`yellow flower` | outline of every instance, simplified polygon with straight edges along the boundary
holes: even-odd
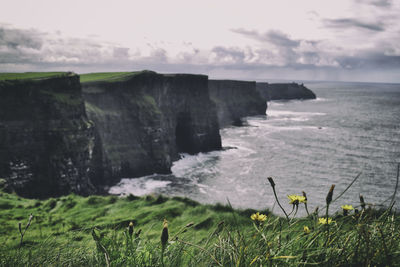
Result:
[[[264,222],[266,220],[266,216],[265,214],[261,214],[258,212],[256,213],[251,215],[250,217],[253,221],[260,222]]]
[[[344,210],[348,210],[346,211],[353,210],[354,209],[352,205],[343,205],[340,207]]]
[[[300,203],[307,203],[306,197],[305,196],[293,195],[288,195],[289,200],[290,200],[289,204],[298,205]]]
[[[304,226],[303,229],[303,230],[305,234],[309,234],[311,231],[308,226]]]
[[[328,220],[325,218],[319,218],[319,219],[318,223],[321,224],[330,224],[334,222],[336,221],[334,221],[330,218],[328,218]]]

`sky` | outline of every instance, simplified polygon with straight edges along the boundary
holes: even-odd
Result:
[[[73,71],[78,73],[116,71],[132,71],[148,69],[164,73],[199,73],[208,75],[212,78],[229,79],[264,80],[272,79],[389,82],[400,82],[400,0],[337,0],[333,1],[311,0],[251,0],[247,1],[227,0],[158,0],[137,1],[133,0],[79,0],[60,1],[56,0],[0,0],[0,72],[51,71]]]

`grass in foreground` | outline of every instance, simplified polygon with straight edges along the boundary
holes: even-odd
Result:
[[[343,210],[346,215],[338,214],[330,218],[314,213],[305,218],[295,218],[295,211],[308,200],[300,196],[289,196],[294,211],[284,218],[278,217],[263,211],[257,213],[253,210],[235,210],[228,206],[216,205],[202,205],[187,198],[155,196],[138,197],[130,196],[124,198],[92,196],[86,198],[73,195],[43,201],[24,199],[11,194],[2,193],[0,204],[0,231],[1,235],[0,262],[2,266],[189,266],[379,266],[394,266],[400,262],[400,237],[399,216],[392,213],[390,209],[378,211],[364,206],[358,213],[353,212],[352,207],[344,206]],[[34,214],[31,223],[27,226],[30,213]],[[21,234],[27,228],[21,244]],[[19,231],[18,222],[23,222]],[[328,205],[334,205],[331,199]]]

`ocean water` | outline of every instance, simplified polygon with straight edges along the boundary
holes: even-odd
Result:
[[[278,214],[282,213],[275,204],[272,190],[267,180],[269,176],[274,178],[279,199],[290,210],[287,194],[301,194],[303,190],[307,193],[310,210],[324,206],[326,196],[331,184],[335,184],[334,198],[346,188],[359,173],[359,178],[350,188],[332,207],[332,211],[340,210],[340,205],[345,204],[359,205],[359,194],[363,194],[366,202],[372,205],[388,205],[396,187],[397,165],[400,161],[400,84],[350,83],[315,83],[304,84],[316,93],[317,100],[272,101],[268,103],[266,116],[247,117],[248,125],[241,127],[229,127],[221,130],[222,143],[226,150],[190,155],[183,154],[181,159],[174,163],[171,175],[155,175],[132,179],[124,179],[117,185],[110,189],[110,193],[142,195],[150,193],[185,196],[203,203],[230,203],[235,207],[261,209],[267,208]],[[397,210],[400,206],[400,191],[395,197]],[[304,210],[300,209],[300,215],[304,215]]]

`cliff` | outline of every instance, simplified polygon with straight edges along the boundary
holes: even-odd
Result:
[[[216,103],[219,123],[221,126],[234,125],[238,126],[242,125],[244,116],[265,115],[267,106],[266,100],[262,98],[256,88],[256,83],[248,81],[222,80],[209,80],[208,83],[211,99]]]
[[[0,84],[0,177],[5,178],[9,189],[14,191],[21,195],[31,197],[46,197],[74,192],[80,194],[87,194],[95,190],[89,179],[89,172],[88,167],[91,161],[93,144],[94,144],[93,125],[87,120],[78,76],[71,73],[66,73],[46,75],[42,74],[36,76],[32,74],[16,74],[9,80],[1,79]]]
[[[126,73],[111,77],[101,78],[97,80],[83,75],[81,79],[87,114],[96,126],[96,137],[95,154],[92,177],[96,177],[98,183],[106,185],[112,184],[122,177],[136,177],[156,173],[169,173],[173,161],[178,159],[179,152],[194,153],[221,149],[221,142],[215,104],[210,100],[207,84],[208,80],[207,76],[186,74],[164,75],[149,71],[145,71],[137,73]],[[92,77],[96,77],[96,74],[88,74]]]
[[[316,95],[309,89],[302,84],[292,83],[278,83],[274,84],[264,83],[257,83],[257,90],[263,98],[268,101],[273,100],[279,100],[302,99],[315,99]]]

